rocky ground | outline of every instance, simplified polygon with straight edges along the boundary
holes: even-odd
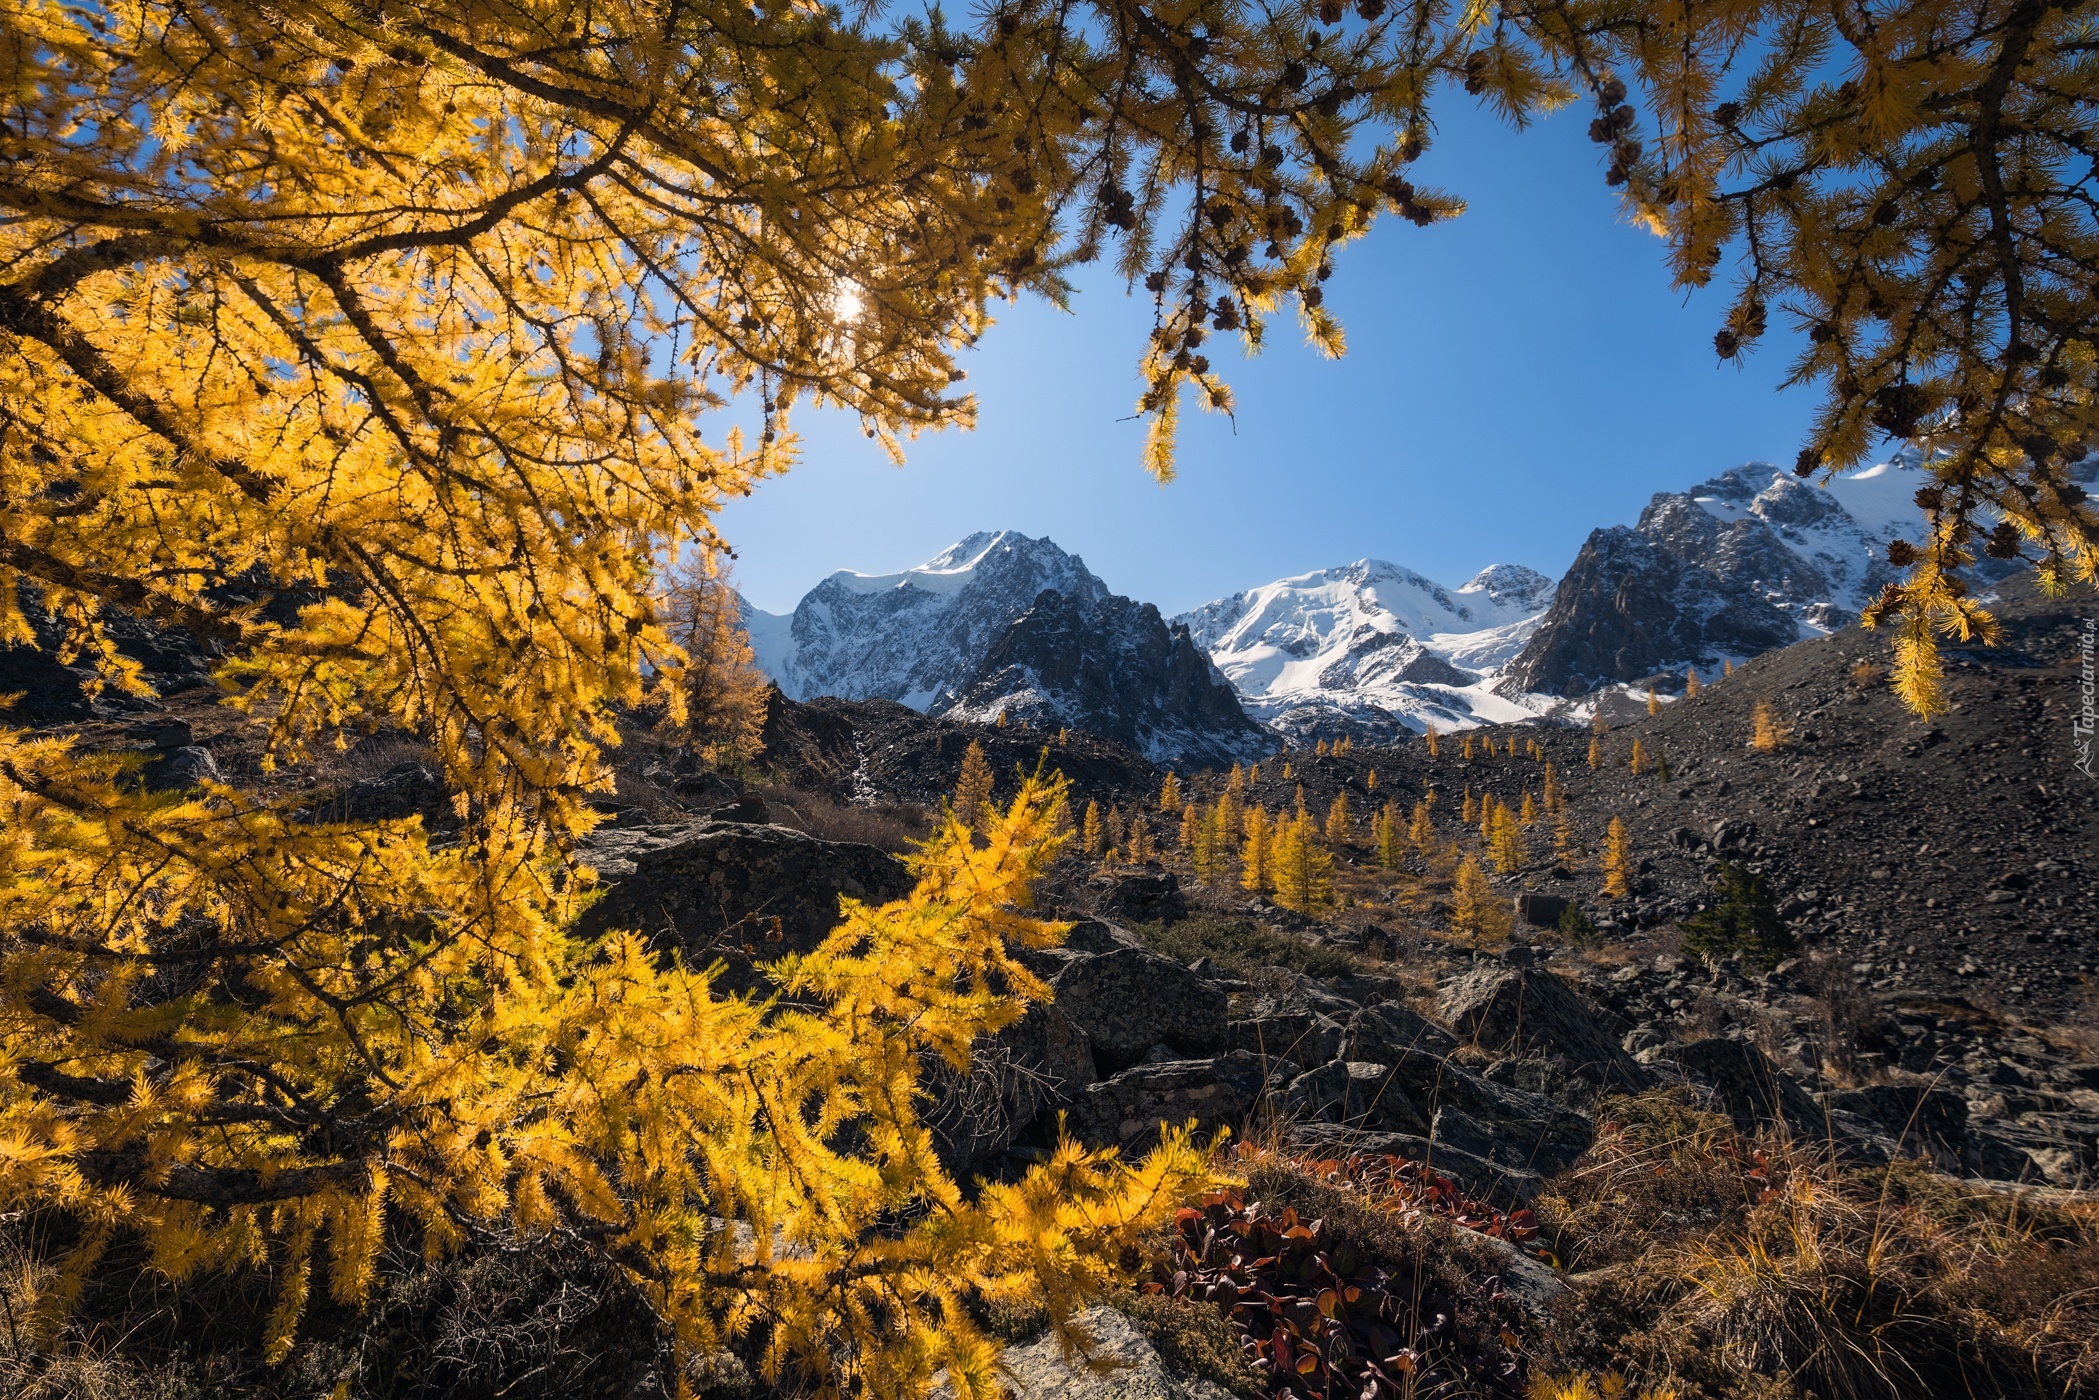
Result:
[[[1418,851],[1384,870],[1359,830],[1337,849],[1336,905],[1307,917],[1223,881],[1206,888],[1173,849],[1176,821],[1156,808],[1164,771],[1121,747],[1085,735],[931,720],[886,702],[776,703],[762,772],[708,773],[637,720],[603,827],[582,852],[611,887],[592,920],[634,927],[694,962],[723,962],[733,986],[760,986],[760,964],[819,939],[839,896],[887,898],[908,887],[899,853],[952,786],[969,743],[982,744],[1001,783],[1043,761],[1073,780],[1075,801],[1146,814],[1166,855],[1142,868],[1065,855],[1041,893],[1047,911],[1076,921],[1065,947],[1032,955],[1057,997],[978,1052],[968,1074],[929,1073],[932,1120],[946,1161],[961,1177],[1010,1175],[1043,1155],[1059,1117],[1091,1143],[1139,1148],[1165,1123],[1193,1121],[1300,1154],[1387,1154],[1429,1164],[1503,1211],[1556,1201],[1612,1138],[1616,1104],[1658,1094],[1702,1107],[1756,1140],[1790,1139],[1837,1163],[1882,1169],[1915,1158],[1989,1191],[2076,1202],[2099,1173],[2099,916],[2090,899],[2099,832],[2099,785],[2075,769],[2070,730],[2089,596],[2056,603],[2014,583],[2001,590],[2002,645],[1949,654],[1948,714],[1926,723],[1904,713],[1882,680],[1884,642],[1855,630],[1766,655],[1655,714],[1620,704],[1603,733],[1541,725],[1493,732],[1497,755],[1463,758],[1459,741],[1270,756],[1249,783],[1251,801],[1318,812],[1346,791],[1358,815],[1437,794],[1435,849],[1479,846],[1455,815],[1467,790],[1518,805],[1551,764],[1567,792],[1572,848],[1556,857],[1549,820],[1527,829],[1528,861],[1493,880],[1511,904],[1546,894],[1588,912],[1596,932],[1583,940],[1517,920],[1515,939],[1482,947],[1450,929],[1447,872]],[[443,796],[411,743],[382,735],[296,778],[264,777],[252,733],[194,683],[149,706],[71,694],[68,675],[38,673],[29,688],[41,722],[150,757],[149,781],[182,785],[204,776],[290,784],[313,811],[449,818]],[[1798,948],[1774,968],[1689,956],[1680,925],[1708,904],[1723,859],[1767,879]],[[1613,817],[1628,823],[1636,869],[1630,897],[1605,898],[1597,853]],[[1767,751],[1749,744],[1757,704],[1769,704],[1786,737]],[[1225,775],[1181,773],[1185,792],[1207,801]],[[1162,1373],[1156,1394],[1209,1395],[1190,1378]],[[1085,1393],[1068,1374],[1047,1372],[1040,1394]],[[169,675],[193,677],[196,658],[174,656]],[[1653,766],[1632,772],[1635,739]]]
[[[1731,1105],[1744,1121],[1783,1107],[1795,1128],[1885,1154],[1896,1141],[1968,1176],[2080,1189],[2099,1168],[2099,1004],[2090,993],[2099,952],[2099,786],[2076,770],[2071,728],[2087,597],[2049,601],[2017,578],[1999,589],[2000,645],[1948,652],[1948,713],[1930,722],[1910,717],[1885,685],[1885,641],[1856,629],[1763,656],[1650,716],[1643,704],[1606,706],[1608,733],[1543,725],[1491,730],[1498,756],[1463,758],[1458,737],[1323,756],[1296,751],[1260,762],[1248,799],[1284,811],[1302,799],[1317,814],[1344,790],[1359,814],[1437,794],[1438,842],[1479,843],[1456,819],[1465,790],[1516,804],[1541,789],[1547,759],[1566,789],[1575,850],[1555,862],[1548,822],[1528,828],[1529,865],[1493,879],[1510,896],[1551,893],[1586,909],[1598,930],[1586,948],[1548,928],[1519,928],[1528,944],[1498,976],[1576,992],[1588,1024],[1583,1055],[1531,1035],[1496,1044],[1452,1030],[1453,996],[1502,954],[1449,936],[1442,890],[1419,856],[1387,874],[1361,839],[1339,850],[1341,907],[1310,920],[1234,889],[1198,887],[1172,853],[1173,820],[1151,814],[1166,864],[1146,872],[1067,864],[1051,895],[1077,916],[1104,911],[1154,948],[1196,952],[1207,1021],[1151,1024],[1188,973],[1119,946],[1132,1002],[1103,1015],[1116,1029],[1096,1051],[1091,1081],[1066,1088],[1078,1119],[1107,1139],[1187,1108],[1219,1122],[1258,1103],[1291,1119],[1349,1119],[1354,1097],[1384,1093],[1370,1126],[1472,1154],[1484,1185],[1523,1191],[1544,1139],[1527,1127],[1500,1145],[1453,1118],[1440,1137],[1433,1119],[1442,1107],[1480,1123],[1548,1123],[1543,1105],[1503,1102],[1503,1089],[1544,1090],[1581,1107],[1604,1041],[1645,1079],[1728,1087],[1747,1069],[1775,1085],[1760,1106]],[[1164,773],[1123,750],[1078,736],[930,722],[896,707],[821,701],[776,716],[787,754],[793,778],[846,793],[936,803],[972,738],[988,747],[996,773],[1031,765],[1043,749],[1077,781],[1077,800],[1150,809]],[[1765,876],[1800,947],[1773,971],[1685,956],[1678,923],[1709,905],[1721,860]],[[1343,1081],[1349,1062],[1395,1068],[1392,1054],[1342,1054],[1355,1018],[1401,1005],[1436,1019],[1487,1062],[1438,1070],[1468,1079]],[[1614,815],[1628,822],[1637,872],[1630,899],[1605,898],[1597,856]],[[1276,964],[1280,937],[1339,958],[1323,975]],[[1768,703],[1785,738],[1768,752],[1750,744],[1758,703]],[[1203,938],[1240,950],[1232,973],[1201,953]],[[1224,774],[1181,775],[1196,799],[1223,787]],[[1086,1022],[1076,990],[1060,996],[1060,1017]],[[1646,773],[1630,770],[1634,741],[1646,752]]]

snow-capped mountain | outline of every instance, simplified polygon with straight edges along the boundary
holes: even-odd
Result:
[[[1068,727],[1118,742],[1156,762],[1220,768],[1275,751],[1275,735],[1247,715],[1237,695],[1180,623],[1167,624],[1153,605],[1111,594],[1091,601],[1046,590],[994,646],[944,717],[974,722],[995,722],[1000,715],[1044,729]]]
[[[745,618],[759,665],[790,699],[830,695],[854,699],[886,698],[932,714],[950,705],[990,649],[1046,588],[1089,603],[1109,595],[1106,587],[1080,560],[1046,539],[999,531],[974,533],[916,568],[890,574],[833,573],[803,597],[791,615],[771,614],[746,606]]]
[[[1818,486],[1765,463],[1748,463],[1683,492],[1655,494],[1635,526],[1594,530],[1556,591],[1550,607],[1497,685],[1505,694],[1579,695],[1608,684],[1640,682],[1692,666],[1707,668],[1851,625],[1867,603],[1900,574],[1885,559],[1892,539],[1920,540],[1925,520],[1914,493],[1933,479],[1914,452],[1904,451],[1888,461]],[[1972,571],[1983,582],[2002,577],[2023,565],[1983,559]]]
[[[1070,727],[1124,743],[1157,762],[1228,763],[1273,751],[1274,737],[1245,714],[1233,689],[1181,627],[1168,627],[1154,607],[1114,595],[1082,562],[1050,541],[1002,531],[973,534],[915,569],[884,575],[836,572],[805,595],[791,615],[770,614],[745,605],[744,618],[759,665],[791,700],[828,696],[893,700],[924,713],[984,722],[1007,718],[1049,728]]]
[[[1178,618],[1240,692],[1251,713],[1295,737],[1351,733],[1367,738],[1389,738],[1432,722],[1441,727],[1527,718],[1531,712],[1491,691],[1487,684],[1521,648],[1552,598],[1553,581],[1520,565],[1494,565],[1455,591],[1385,560],[1362,560],[1350,565],[1287,578],[1204,605]]]

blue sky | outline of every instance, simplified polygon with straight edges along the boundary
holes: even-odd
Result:
[[[1489,563],[1516,562],[1558,576],[1594,526],[1631,522],[1654,491],[1678,489],[1750,459],[1792,461],[1816,404],[1810,390],[1776,391],[1795,342],[1785,316],[1741,367],[1718,364],[1710,347],[1729,295],[1721,285],[1688,297],[1670,291],[1658,240],[1619,222],[1579,106],[1518,134],[1446,91],[1441,134],[1415,175],[1469,200],[1463,218],[1423,230],[1391,217],[1340,256],[1327,296],[1349,331],[1349,355],[1330,362],[1304,344],[1292,317],[1272,322],[1266,351],[1247,362],[1224,335],[1205,348],[1237,393],[1237,423],[1191,411],[1184,417],[1179,479],[1162,488],[1142,472],[1136,365],[1149,324],[1148,299],[1104,274],[1082,284],[1071,315],[1034,300],[1008,305],[965,363],[980,404],[977,430],[921,437],[898,470],[843,415],[797,414],[804,460],[723,512],[722,526],[740,556],[735,579],[756,606],[782,612],[833,569],[885,572],[915,565],[972,530],[1006,528],[1052,537],[1119,591],[1174,612],[1278,577],[1376,556],[1456,586]]]

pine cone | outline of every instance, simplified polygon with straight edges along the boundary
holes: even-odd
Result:
[[[1897,567],[1908,567],[1915,562],[1917,555],[1915,547],[1906,540],[1897,539],[1889,542],[1886,551],[1889,563]]]
[[[1935,512],[1943,506],[1944,494],[1942,487],[1934,486],[1919,487],[1914,497],[1915,502],[1919,508],[1928,512]]]
[[[1733,127],[1740,115],[1740,105],[1734,102],[1723,102],[1715,107],[1712,112],[1712,118],[1718,124],[1725,127]]]
[[[1803,478],[1811,476],[1820,465],[1820,454],[1812,447],[1804,447],[1798,454],[1794,468],[1796,476]]]
[[[1732,329],[1723,328],[1716,332],[1713,341],[1716,353],[1723,359],[1733,359],[1739,352],[1740,346],[1738,337]]]
[[[1891,437],[1906,438],[1914,436],[1919,419],[1923,416],[1926,406],[1924,394],[1917,387],[1907,384],[1896,384],[1883,389],[1875,397],[1871,421]]]

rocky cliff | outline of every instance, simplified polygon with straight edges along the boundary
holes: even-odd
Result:
[[[1167,625],[1155,607],[1115,595],[1089,598],[1046,589],[988,652],[945,715],[952,719],[992,723],[1002,714],[1042,729],[1073,728],[1119,743],[1157,762],[1221,766],[1274,751],[1275,738],[1246,714],[1235,691],[1193,641],[1185,624]]]

